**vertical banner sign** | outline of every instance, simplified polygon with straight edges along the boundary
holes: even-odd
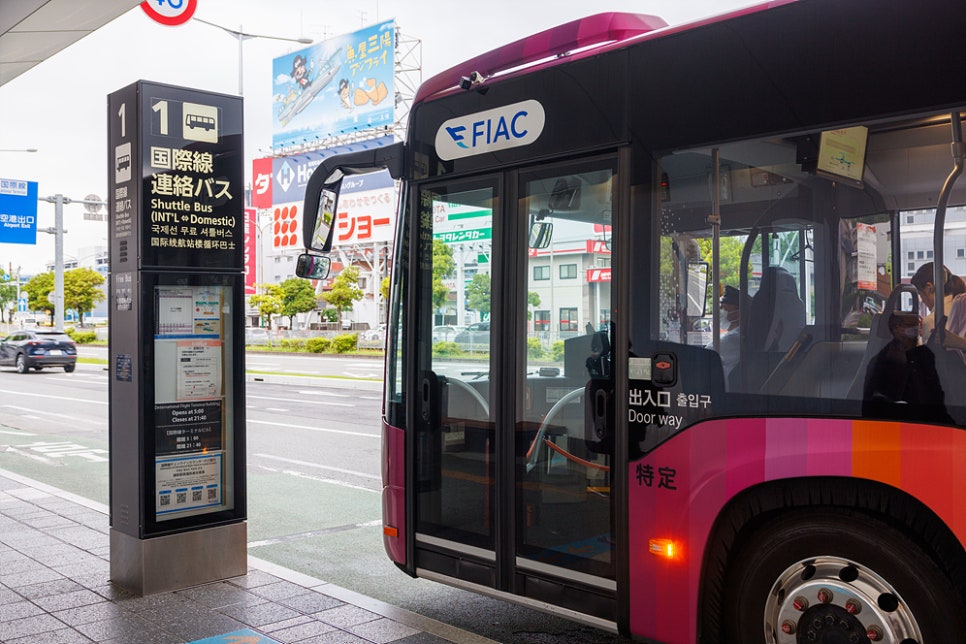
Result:
[[[241,342],[242,293],[246,288],[246,259],[254,254],[253,210],[244,209],[243,122],[241,98],[141,81],[109,95],[109,161],[111,228],[112,324],[111,361],[112,528],[124,530],[117,520],[125,515],[115,507],[126,500],[140,508],[143,528],[138,538],[179,529],[191,529],[244,519],[244,359]],[[127,493],[121,479],[137,476],[140,490]],[[139,423],[139,441],[122,424]],[[136,462],[137,475],[129,473]]]
[[[857,273],[857,287],[861,290],[876,290],[878,285],[877,280],[877,265],[876,226],[857,222],[856,227]]]
[[[246,220],[245,237],[245,296],[254,295],[257,291],[256,287],[257,275],[257,264],[260,259],[258,256],[258,246],[261,241],[259,237],[257,225],[257,210],[254,208],[245,208],[245,215]]]
[[[36,244],[38,191],[38,182],[0,178],[0,243]]]

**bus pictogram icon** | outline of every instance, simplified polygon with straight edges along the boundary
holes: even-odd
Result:
[[[182,135],[184,139],[212,143],[218,143],[218,111],[216,106],[198,104],[183,102]]]

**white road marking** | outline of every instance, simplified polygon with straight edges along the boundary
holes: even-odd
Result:
[[[278,427],[297,429],[301,429],[326,433],[330,433],[343,434],[357,437],[381,439],[381,435],[377,434],[368,434],[336,429],[308,426],[297,425],[250,419],[247,420],[248,424],[260,424]]]
[[[79,402],[103,405],[108,405],[108,400],[99,400],[87,398],[76,398],[52,395],[46,395],[20,391],[4,390],[0,389],[0,393],[12,394],[16,396],[28,396],[63,401]]]
[[[79,417],[41,410],[27,408],[11,405],[2,405],[5,407],[22,411],[29,412],[62,418],[74,422],[81,421],[100,426],[103,426],[104,421],[100,419],[94,419]]]
[[[346,469],[293,459],[260,453],[253,456],[284,462],[295,465],[299,465],[309,467],[342,473],[351,475],[371,480],[381,481],[381,476]]]
[[[298,390],[297,393],[301,395],[324,396],[343,398],[351,397],[349,395],[319,390]]]
[[[11,431],[9,430],[0,429],[0,434],[4,434],[18,436],[36,436],[37,434],[29,432],[22,431],[16,430]]]
[[[354,406],[353,404],[328,401],[305,400],[297,399],[262,396],[255,396],[250,394],[245,397],[250,400],[264,400],[282,402],[286,402],[313,405],[337,406],[344,407],[350,407]],[[343,398],[348,396],[339,396]]]

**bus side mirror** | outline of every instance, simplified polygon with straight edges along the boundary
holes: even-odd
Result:
[[[708,279],[709,271],[709,263],[701,261],[689,261],[687,267],[688,271],[687,280],[687,313],[688,317],[704,317],[706,313],[709,287]]]
[[[552,238],[553,224],[549,222],[541,222],[533,221],[530,226],[528,241],[528,248],[533,249],[544,249],[548,247]]]
[[[336,181],[327,185],[321,190],[317,207],[306,211],[303,223],[304,229],[313,231],[308,245],[308,249],[320,252],[331,252],[333,231],[335,226],[335,220],[340,189],[342,181],[341,177]]]
[[[296,268],[296,275],[302,278],[314,280],[319,280],[324,279],[328,276],[331,266],[331,259],[327,256],[302,253],[298,258]]]

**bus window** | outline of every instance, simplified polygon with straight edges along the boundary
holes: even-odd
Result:
[[[597,397],[606,397],[610,382],[611,251],[604,239],[611,226],[613,170],[609,169],[523,179],[520,217],[552,225],[552,238],[545,249],[528,248],[526,268],[526,316],[518,316],[518,324],[525,325],[526,359],[519,382],[516,450],[518,460],[525,464],[517,484],[523,522],[518,553],[523,567],[562,566],[585,573],[613,578],[611,468],[613,419],[604,412],[591,424],[586,421]]]
[[[840,182],[815,169],[810,153],[821,132],[722,145],[713,155],[707,150],[681,151],[659,159],[661,213],[654,248],[659,279],[653,295],[651,338],[657,341],[697,346],[720,353],[727,390],[732,393],[777,396],[767,402],[768,410],[814,414],[814,403],[831,413],[858,414],[869,362],[892,338],[887,321],[893,310],[910,310],[911,295],[897,292],[894,304],[888,301],[896,283],[908,282],[919,267],[932,260],[932,209],[899,210],[895,206],[934,198],[916,194],[930,170],[942,168],[940,134],[933,123],[911,122],[890,127],[869,126],[863,181]],[[735,340],[733,323],[719,315],[717,340],[712,334],[714,315],[697,317],[687,301],[694,277],[686,268],[696,262],[716,263],[719,268],[713,292],[715,301],[727,285],[739,291],[737,353],[726,349]],[[947,226],[947,264],[966,274],[966,252],[957,249],[957,236],[966,208],[953,206]],[[720,164],[717,196],[720,215],[719,241],[714,244],[712,170],[716,158]],[[897,150],[921,157],[918,173],[898,173],[894,159]],[[942,418],[942,414],[922,409],[923,420]],[[938,188],[944,178],[941,171],[928,178]],[[902,226],[898,241],[893,234],[897,219]],[[901,249],[898,263],[893,262],[897,240]],[[940,366],[949,361],[942,352],[936,356]],[[928,306],[920,305],[923,318],[929,313]],[[947,367],[944,378],[957,378]],[[752,412],[756,407],[744,405],[740,408]]]
[[[491,345],[497,339],[490,334],[493,295],[491,285],[493,222],[497,193],[492,181],[423,189],[419,193],[418,253],[420,305],[416,324],[419,349],[417,361],[422,397],[416,441],[417,449],[417,530],[423,540],[461,541],[480,548],[493,549],[494,444],[492,412]]]

